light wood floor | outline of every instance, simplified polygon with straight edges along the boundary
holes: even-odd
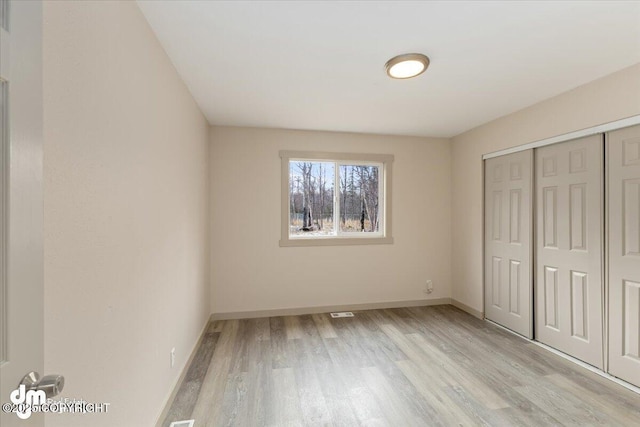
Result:
[[[640,396],[552,353],[450,306],[361,311],[353,318],[333,319],[327,314],[215,322],[211,324],[165,420],[166,427],[172,421],[194,418],[197,426],[357,426],[443,426],[466,425],[515,426],[571,425],[576,426],[607,425],[640,426]]]

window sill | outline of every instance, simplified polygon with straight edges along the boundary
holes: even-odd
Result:
[[[320,246],[335,246],[358,245],[370,245],[393,244],[393,237],[360,237],[356,238],[350,237],[325,237],[323,238],[304,238],[282,239],[278,242],[280,247],[297,247]]]

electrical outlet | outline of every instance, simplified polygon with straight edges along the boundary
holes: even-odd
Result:
[[[175,347],[171,349],[170,356],[170,367],[173,368],[175,363]]]
[[[433,292],[433,281],[431,280],[427,280],[426,283],[424,291],[427,294],[429,294]]]

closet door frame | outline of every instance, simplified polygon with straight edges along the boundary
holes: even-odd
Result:
[[[597,134],[604,134],[608,132],[618,130],[640,124],[640,114],[611,122],[556,136],[497,151],[482,155],[482,160],[486,160],[492,158],[504,155],[555,144]]]

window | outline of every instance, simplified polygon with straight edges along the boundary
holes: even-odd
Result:
[[[282,226],[280,246],[350,245],[357,244],[373,244],[392,243],[391,230],[391,172],[393,159],[393,155],[367,154],[280,151],[282,162]]]

